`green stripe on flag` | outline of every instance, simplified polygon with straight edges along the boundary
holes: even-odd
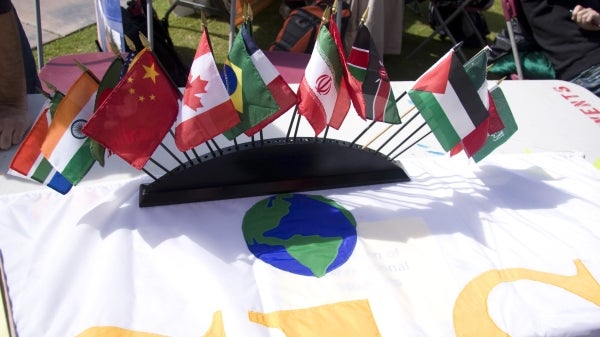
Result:
[[[486,142],[482,148],[472,156],[475,162],[478,162],[488,155],[498,147],[506,142],[518,129],[518,127],[508,103],[501,89],[497,88],[490,92],[499,116],[504,124],[504,129],[491,135],[487,138]]]
[[[90,139],[87,137],[85,141],[78,149],[73,156],[66,165],[62,172],[60,172],[66,179],[74,185],[78,184],[91,168],[95,161],[90,151]]]
[[[486,81],[486,71],[488,58],[487,55],[487,48],[485,48],[480,51],[474,56],[466,62],[465,62],[463,66],[466,72],[470,78],[474,86],[478,89],[482,87]]]
[[[242,26],[232,45],[231,49],[228,56],[228,64],[231,68],[236,67],[241,70],[241,79],[236,77],[237,84],[241,89],[242,111],[237,110],[240,115],[240,121],[237,125],[223,133],[230,141],[247,130],[255,126],[279,110],[279,106],[275,100],[267,85],[263,80],[259,72],[255,66],[247,50],[243,35],[250,34],[247,26]],[[239,104],[236,105],[236,101],[234,98],[234,105],[239,109]]]
[[[42,158],[39,162],[38,166],[35,169],[35,170],[31,176],[32,179],[41,183],[44,183],[48,177],[48,176],[53,170],[53,168],[51,164],[44,158]]]
[[[323,60],[325,62],[332,73],[334,78],[334,83],[338,92],[343,76],[343,66],[339,57],[337,47],[335,42],[333,38],[324,24],[321,28],[321,31],[326,31],[326,33],[319,33],[315,47]]]
[[[432,93],[428,91],[411,90],[407,93],[411,99],[425,120],[444,150],[447,151],[451,150],[461,139],[447,117],[446,114]]]
[[[393,124],[399,124],[401,123],[401,119],[399,115],[397,107],[396,102],[393,96],[393,92],[390,90],[385,108],[383,122]]]
[[[352,76],[353,76],[358,80],[361,82],[363,82],[366,76],[367,72],[365,68],[361,68],[353,65],[352,64],[348,64],[348,69]]]

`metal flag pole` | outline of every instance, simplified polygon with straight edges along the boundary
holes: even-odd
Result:
[[[37,59],[38,67],[38,72],[42,68],[44,64],[43,55],[43,45],[42,32],[41,17],[40,4],[40,0],[34,0],[34,6],[36,21],[36,25],[37,31],[36,35],[37,43],[37,49],[38,61]]]
[[[153,40],[154,42],[153,31],[153,13],[152,0],[147,0],[146,4],[147,24],[147,36],[151,49],[153,49],[154,45]]]

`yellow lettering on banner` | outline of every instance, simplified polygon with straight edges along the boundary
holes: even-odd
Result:
[[[89,328],[76,337],[165,337],[167,336],[150,333],[141,332],[110,326],[103,327],[97,327]],[[224,329],[222,315],[221,311],[218,311],[213,314],[213,319],[210,328],[202,337],[226,337],[225,331]]]
[[[580,260],[575,260],[576,276],[565,276],[521,268],[517,268],[488,271],[478,276],[468,283],[457,298],[454,309],[454,325],[456,336],[461,337],[481,336],[492,337],[508,336],[508,334],[500,329],[490,317],[487,308],[487,299],[492,289],[500,283],[522,280],[532,280],[562,288],[595,304],[600,306],[600,285],[591,274]]]
[[[226,337],[226,336],[223,323],[222,313],[221,311],[217,311],[213,314],[213,318],[212,323],[209,329],[203,336],[204,337]]]
[[[372,314],[368,300],[357,300],[324,305],[302,309],[277,311],[270,313],[249,312],[249,317],[250,321],[269,327],[281,329],[287,337],[310,337],[333,336],[356,337],[379,337],[380,334]]]
[[[150,333],[134,331],[112,326],[106,326],[102,327],[93,327],[86,330],[76,337],[165,337],[167,336]]]

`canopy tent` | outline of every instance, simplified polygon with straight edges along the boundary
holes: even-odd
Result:
[[[37,45],[38,65],[38,69],[42,68],[44,64],[43,55],[43,51],[42,30],[40,8],[40,0],[34,0],[34,5],[36,21],[36,31],[37,29],[36,37]]]
[[[44,65],[44,52],[43,48],[44,42],[43,36],[42,11],[40,5],[40,0],[33,0],[34,20],[36,21],[30,23],[35,26],[35,42],[37,57],[38,69],[42,69]],[[239,22],[235,20],[240,16],[243,0],[234,0],[236,10],[234,11],[229,10],[229,20],[230,24],[229,39],[229,45],[230,47],[236,32],[236,26]],[[209,8],[206,5],[192,0],[175,0],[172,4],[173,6],[192,6],[196,9]],[[152,20],[148,20],[147,24],[149,39],[150,43],[153,44],[153,34],[151,34],[154,30]],[[255,0],[250,2],[252,5],[254,2],[256,8],[260,10],[262,4],[272,2],[268,0]],[[153,12],[153,0],[148,0],[146,4],[148,14]],[[217,0],[222,1],[225,8],[231,8],[231,4],[230,0]],[[114,6],[120,6],[120,0],[109,0],[105,2],[114,1],[118,2]],[[98,13],[96,13],[96,20],[99,25],[101,23],[98,17]],[[341,1],[338,4],[338,9],[341,10]],[[29,42],[33,45],[33,40],[31,37]],[[95,0],[96,6],[99,1],[101,0]],[[96,12],[98,12],[98,6],[96,8]],[[340,26],[341,22],[338,22],[338,26]]]

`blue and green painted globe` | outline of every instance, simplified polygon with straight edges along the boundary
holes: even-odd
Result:
[[[245,240],[250,251],[259,259],[279,269],[302,275],[320,277],[344,264],[350,257],[356,244],[356,221],[350,212],[332,200],[320,196],[300,194],[283,194],[270,197],[260,201],[247,211],[243,220],[242,229]]]

